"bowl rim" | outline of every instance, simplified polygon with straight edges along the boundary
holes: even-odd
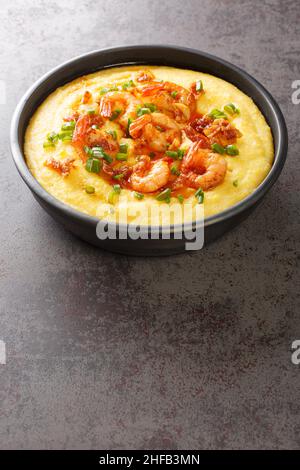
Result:
[[[274,160],[271,170],[257,188],[245,198],[227,209],[204,219],[205,227],[225,221],[245,211],[256,204],[263,197],[276,181],[280,174],[286,161],[288,146],[288,133],[284,117],[279,106],[271,94],[267,91],[265,87],[247,72],[230,62],[212,54],[196,49],[168,44],[149,44],[145,45],[128,45],[97,49],[72,58],[56,66],[44,74],[30,86],[20,99],[13,114],[10,129],[10,147],[14,162],[21,177],[34,194],[39,197],[58,210],[88,224],[97,224],[100,219],[80,211],[59,200],[44,189],[30,171],[26,163],[24,152],[18,141],[18,137],[20,120],[26,104],[31,95],[48,79],[62,70],[88,57],[96,56],[102,53],[126,52],[150,49],[177,51],[195,54],[206,58],[231,69],[253,85],[264,97],[275,118],[278,134],[278,142],[277,147],[274,151]],[[113,63],[107,66],[97,68],[85,73],[85,75],[107,68],[111,68],[123,65],[143,65],[141,61],[126,62],[126,58],[123,62]],[[182,224],[173,224],[170,228],[171,233],[182,229]],[[118,222],[117,226],[126,229],[126,224]],[[146,229],[150,225],[140,225],[141,229]],[[165,226],[161,225],[155,229],[161,229]]]

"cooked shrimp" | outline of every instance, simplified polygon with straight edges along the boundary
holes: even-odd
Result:
[[[169,166],[167,162],[163,160],[157,160],[151,163],[150,157],[143,154],[138,162],[133,168],[133,171],[130,178],[130,183],[133,189],[133,190],[144,193],[149,193],[154,192],[158,190],[167,184],[170,174]]]
[[[174,120],[163,114],[155,112],[151,114],[146,114],[138,118],[130,125],[129,132],[134,139],[138,138],[142,138],[153,151],[164,152],[169,148],[171,149],[179,146],[181,142],[181,131],[179,126]]]
[[[204,128],[203,133],[210,139],[211,143],[217,143],[225,147],[226,146],[234,143],[242,136],[241,132],[237,129],[228,121],[224,119],[215,119],[211,124]]]
[[[87,156],[83,149],[84,146],[93,146],[100,145],[105,151],[112,152],[116,152],[118,149],[118,145],[111,135],[107,134],[104,129],[99,127],[103,124],[101,116],[84,114],[78,117],[73,135],[72,142],[75,147],[78,150],[81,160],[86,161]],[[95,128],[91,127],[96,124],[98,126]]]
[[[154,75],[151,71],[147,70],[143,70],[145,71],[141,71],[137,76],[137,81],[139,82],[150,81],[154,80],[155,76]]]
[[[219,154],[213,153],[207,149],[203,149],[199,143],[195,142],[191,146],[187,154],[183,159],[181,167],[181,174],[180,178],[184,181],[191,187],[198,189],[199,188],[206,190],[212,189],[222,183],[225,177],[227,169],[227,163],[224,157]]]
[[[196,103],[195,96],[190,91],[183,87],[170,82],[156,83],[153,82],[148,85],[139,88],[142,98],[146,98],[148,102],[155,104],[159,110],[169,115],[179,122],[184,122],[188,120],[191,114],[195,109]]]
[[[138,107],[142,104],[141,101],[132,94],[128,92],[108,92],[101,98],[100,105],[100,112],[101,116],[108,118],[112,118],[114,110],[120,109],[125,112],[120,114],[119,122],[125,127],[127,127],[129,117],[130,118],[136,117],[136,112]]]

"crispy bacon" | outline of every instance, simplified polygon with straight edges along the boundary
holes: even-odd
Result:
[[[87,90],[86,90],[83,95],[81,102],[83,104],[87,104],[90,100],[92,96],[92,94]]]
[[[72,168],[74,168],[74,159],[68,158],[62,161],[57,160],[52,157],[49,158],[49,159],[45,161],[45,166],[54,170],[63,176],[67,176],[69,175]]]
[[[209,139],[211,143],[217,143],[225,147],[225,146],[233,144],[237,141],[238,138],[242,136],[241,132],[237,129],[228,121],[224,119],[215,119],[212,124],[204,128],[203,132]]]

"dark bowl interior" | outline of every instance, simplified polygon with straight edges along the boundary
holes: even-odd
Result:
[[[80,76],[113,66],[137,64],[164,65],[195,70],[214,75],[223,79],[233,84],[253,99],[265,117],[272,131],[274,141],[275,153],[274,163],[270,172],[265,179],[253,193],[236,205],[220,213],[205,219],[205,243],[213,240],[245,218],[260,201],[277,179],[283,167],[287,153],[288,142],[286,125],[282,114],[275,100],[265,88],[246,72],[224,60],[203,52],[184,48],[169,46],[148,45],[120,47],[96,51],[84,55],[67,62],[47,73],[30,88],[19,103],[14,114],[11,127],[11,148],[16,166],[23,179],[29,187],[38,201],[54,218],[58,220],[74,233],[87,241],[110,250],[126,253],[155,255],[176,253],[184,250],[184,240],[106,240],[105,243],[96,237],[95,230],[97,219],[75,210],[56,199],[43,189],[30,172],[26,164],[23,153],[24,135],[30,119],[36,109],[50,93],[60,86]]]

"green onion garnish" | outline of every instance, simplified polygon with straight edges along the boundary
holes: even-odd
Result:
[[[218,143],[214,143],[211,145],[211,149],[215,152],[220,154],[224,154],[225,152],[225,148],[219,144]]]
[[[149,108],[145,107],[139,107],[136,112],[137,116],[139,117],[146,114],[150,114],[151,112]]]
[[[178,152],[176,151],[167,151],[165,152],[167,156],[174,159],[178,159]]]
[[[95,124],[94,124],[90,127],[95,130],[100,128],[99,127],[99,126]]]
[[[175,99],[178,93],[177,91],[173,91],[170,93],[171,97]]]
[[[113,184],[113,190],[116,194],[120,194],[121,192],[121,188],[119,184],[115,184],[114,186]]]
[[[233,186],[236,187],[238,186],[238,180],[234,180],[233,182]]]
[[[104,87],[100,89],[100,93],[101,95],[105,94],[110,91],[110,89],[106,87]]]
[[[95,193],[95,188],[91,185],[86,185],[85,190],[87,194],[91,194]]]
[[[156,196],[156,199],[159,201],[164,201],[168,202],[170,201],[171,193],[171,189],[169,188],[166,189],[161,192],[161,193]]]
[[[46,149],[55,147],[55,143],[51,141],[45,141],[43,144],[43,148],[45,148]]]
[[[239,154],[239,150],[236,145],[228,145],[225,149],[226,154],[231,156],[235,156]]]
[[[127,90],[128,88],[133,87],[135,86],[133,81],[131,80],[129,80],[129,81],[122,84],[122,88],[123,90]]]
[[[127,137],[130,137],[129,129],[131,124],[133,121],[131,118],[128,118],[126,133]]]
[[[105,152],[101,146],[96,146],[92,148],[85,146],[84,149],[87,154],[95,158],[107,160],[107,163],[112,163],[113,159],[111,156],[106,153]]]
[[[203,90],[203,84],[201,80],[198,80],[197,82],[196,80],[195,87],[196,92],[199,92]]]
[[[204,193],[202,189],[203,188],[199,188],[195,193],[195,197],[197,198],[199,204],[202,204],[204,200]]]
[[[155,104],[151,103],[144,103],[143,107],[148,108],[151,112],[155,112],[157,108]]]
[[[181,160],[182,160],[185,154],[186,150],[184,149],[178,149],[177,154],[178,152],[178,159]]]
[[[116,160],[121,161],[126,161],[128,159],[128,155],[125,153],[117,153],[116,158]]]
[[[65,131],[74,130],[75,126],[75,121],[71,121],[64,123],[61,128],[62,131]]]
[[[170,170],[172,175],[174,175],[179,176],[180,174],[180,172],[176,166],[177,165],[172,165]]]
[[[108,133],[106,134],[113,136],[111,137],[115,140],[117,140],[117,131],[115,130],[110,130],[105,132]]]
[[[231,115],[236,114],[240,114],[240,110],[232,103],[230,103],[224,106],[224,110],[229,114]]]
[[[144,194],[136,192],[134,192],[134,197],[139,200],[142,200],[144,198]]]
[[[118,118],[122,111],[121,109],[117,109],[113,111],[111,116],[110,119],[109,117],[110,121],[112,121]]]
[[[227,115],[223,112],[217,109],[214,109],[207,115],[213,119],[221,119],[219,118],[227,119]]]
[[[126,154],[128,151],[128,144],[126,143],[121,143],[119,147],[120,154],[121,153],[122,153]]]
[[[180,194],[177,196],[178,201],[182,204],[184,201],[184,196]]]
[[[86,170],[90,172],[97,173],[99,173],[101,169],[101,163],[99,159],[91,157],[91,158],[88,159],[86,163]]]
[[[59,132],[58,137],[59,139],[64,142],[71,141],[72,139],[73,134],[72,131],[64,131],[60,133]]]
[[[94,115],[95,114],[95,110],[91,109],[92,110],[88,110],[87,113],[89,115]]]
[[[54,143],[58,141],[58,137],[59,138],[57,133],[53,132],[52,132],[48,134],[47,135],[47,140],[50,142]]]
[[[124,179],[124,174],[122,173],[116,175],[115,176],[114,174],[113,179],[118,180],[122,179],[123,177]]]

